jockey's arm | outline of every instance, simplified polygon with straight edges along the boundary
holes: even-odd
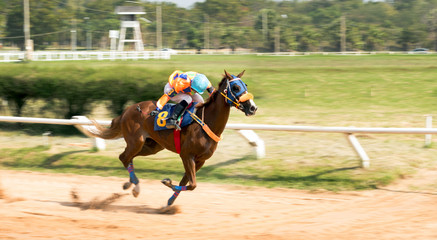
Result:
[[[157,102],[157,108],[159,108],[159,110],[163,110],[162,109],[167,102],[173,97],[177,94],[175,90],[173,89],[172,89],[167,93],[163,94]]]
[[[163,94],[157,102],[156,104],[158,109],[161,110],[162,110],[163,106],[170,100],[170,98],[167,94]]]

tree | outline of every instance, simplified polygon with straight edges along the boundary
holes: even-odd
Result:
[[[382,29],[377,26],[373,25],[369,25],[366,30],[365,33],[364,37],[365,45],[365,49],[369,51],[374,51],[383,50],[384,44],[385,35],[386,35]]]
[[[437,8],[435,8],[430,10],[426,17],[426,21],[428,29],[429,29],[430,33],[434,34],[433,45],[435,51],[437,51]]]
[[[200,30],[198,30],[202,28],[198,27],[197,28],[192,25],[186,25],[186,33],[187,43],[188,47],[194,48],[198,50],[200,52],[201,49],[203,45],[203,35],[201,31]]]
[[[401,34],[398,39],[399,43],[400,44],[403,51],[407,51],[413,48],[417,47],[424,37],[424,32],[419,29],[417,29],[413,27],[406,27],[402,29]]]
[[[4,37],[5,28],[6,24],[6,20],[8,9],[6,6],[6,4],[5,0],[0,0],[0,37]]]
[[[6,29],[5,29],[7,38],[8,37],[17,37],[14,41],[23,51],[24,49],[24,42],[23,21],[24,18],[23,13],[23,7],[19,2],[18,0],[14,0],[16,1],[11,1],[10,10],[7,16],[6,21]]]
[[[198,11],[199,13],[203,13],[209,15],[211,19],[215,21],[228,23],[226,22],[238,22],[241,18],[241,17],[247,13],[247,8],[244,8],[239,2],[235,1],[212,0],[208,0],[204,2],[197,2],[195,5],[194,11]]]
[[[258,31],[261,37],[259,38],[263,39],[263,48],[260,50],[267,51],[274,51],[274,30],[275,28],[278,24],[278,17],[279,17],[276,11],[272,9],[263,9],[259,11],[258,16],[255,22],[254,28]]]
[[[117,5],[125,5],[123,1],[105,0],[100,0],[98,1],[86,1],[83,6],[83,8],[79,8],[80,11],[78,11],[76,16],[78,23],[78,27],[82,34],[79,35],[79,40],[86,41],[86,35],[87,33],[91,34],[91,39],[93,47],[99,42],[108,37],[109,30],[120,29],[120,23],[119,16],[115,14],[114,10]]]
[[[353,51],[362,50],[365,44],[362,38],[363,38],[362,33],[362,25],[356,23],[351,21],[348,21],[346,36],[347,44],[347,49],[349,49]]]
[[[231,48],[232,52],[234,52],[237,47],[243,46],[246,32],[243,28],[233,26],[229,26],[224,28],[224,33],[221,38],[222,40],[222,45],[224,45],[230,48]]]
[[[44,49],[50,42],[58,40],[56,33],[69,30],[65,27],[68,25],[68,21],[71,17],[71,13],[67,11],[61,2],[57,2],[48,0],[39,0],[37,1],[30,1],[30,27],[31,37],[34,41],[34,45],[35,49]],[[22,1],[18,0],[11,0],[11,5],[12,7],[8,15],[7,20],[6,31],[8,37],[18,37],[15,42],[23,49],[24,45],[23,20],[23,8]]]
[[[298,37],[299,47],[299,51],[317,51],[320,42],[319,41],[321,35],[317,30],[316,28],[309,26],[305,26],[303,30]]]
[[[296,39],[296,35],[292,29],[288,28],[281,28],[281,48],[285,50],[297,50],[298,46],[298,43]]]

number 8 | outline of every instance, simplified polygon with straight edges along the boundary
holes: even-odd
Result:
[[[162,111],[162,112],[158,114],[157,123],[158,126],[163,127],[166,125],[166,117],[168,116],[168,112],[166,111]]]

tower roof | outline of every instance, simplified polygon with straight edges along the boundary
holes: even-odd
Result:
[[[115,13],[121,15],[131,15],[146,14],[143,7],[139,6],[117,6],[115,10]]]

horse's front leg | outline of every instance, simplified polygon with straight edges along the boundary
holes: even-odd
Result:
[[[173,195],[169,198],[167,205],[169,206],[173,204],[176,199],[181,191],[192,190],[193,190],[197,187],[196,180],[196,172],[204,165],[204,161],[200,161],[196,162],[191,157],[190,161],[185,161],[183,160],[185,171],[185,173],[182,179],[179,184],[179,186],[173,185],[171,180],[167,178],[161,181],[162,183],[170,188],[174,191]],[[189,183],[188,187],[186,184]]]
[[[181,181],[180,180],[179,186],[173,185],[171,179],[167,178],[162,180],[161,182],[165,185],[172,189],[174,191],[173,195],[169,198],[167,205],[168,206],[172,205],[176,199],[179,195],[183,188],[184,190],[184,187],[186,191],[186,187],[185,187],[188,182],[188,179],[185,173],[184,176]],[[177,187],[179,188],[176,188]]]

